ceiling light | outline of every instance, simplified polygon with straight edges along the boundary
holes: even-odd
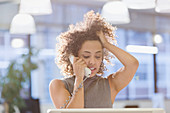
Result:
[[[107,21],[112,24],[126,24],[130,22],[128,9],[124,3],[120,1],[110,1],[112,2],[108,2],[103,6],[101,14],[106,20]]]
[[[154,43],[158,43],[156,44],[162,43],[163,40],[161,35],[160,34],[156,34],[154,37]]]
[[[156,6],[155,11],[159,13],[170,13],[170,0],[157,0],[156,2]]]
[[[35,24],[34,20],[32,16],[28,14],[18,14],[16,15],[15,15],[11,23],[10,32],[12,34],[34,34],[36,31]]]
[[[142,46],[132,45],[128,45],[127,47],[126,45],[126,50],[129,52],[140,53],[153,54],[157,54],[158,52],[158,48],[153,46]]]
[[[21,0],[20,5],[19,13],[27,13],[33,15],[43,15],[50,14],[52,13],[52,9],[50,0]]]
[[[126,3],[127,7],[133,9],[148,9],[155,8],[155,0],[123,0],[124,3]]]
[[[13,48],[20,48],[24,46],[24,41],[23,40],[19,38],[16,38],[12,40],[11,45]]]

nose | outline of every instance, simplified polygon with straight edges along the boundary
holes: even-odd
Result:
[[[92,65],[94,65],[96,61],[95,62],[95,58],[91,57],[89,60],[89,64]]]

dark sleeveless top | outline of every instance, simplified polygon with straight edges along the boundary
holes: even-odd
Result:
[[[95,76],[88,78],[87,79],[84,83],[84,108],[112,108],[112,105],[111,96],[109,82],[107,78],[104,78],[100,76],[95,75]],[[65,85],[66,88],[70,94],[71,96],[71,92],[72,94],[74,88],[75,76],[71,76],[73,77],[66,78],[62,80]]]

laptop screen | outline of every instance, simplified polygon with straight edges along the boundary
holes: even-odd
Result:
[[[120,109],[106,108],[96,108],[88,109],[90,108],[86,108],[84,109],[50,109],[46,112],[49,113],[165,113],[165,111],[161,108],[124,108]]]

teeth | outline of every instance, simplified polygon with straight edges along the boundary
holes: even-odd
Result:
[[[89,69],[94,70],[96,68],[91,68]]]

